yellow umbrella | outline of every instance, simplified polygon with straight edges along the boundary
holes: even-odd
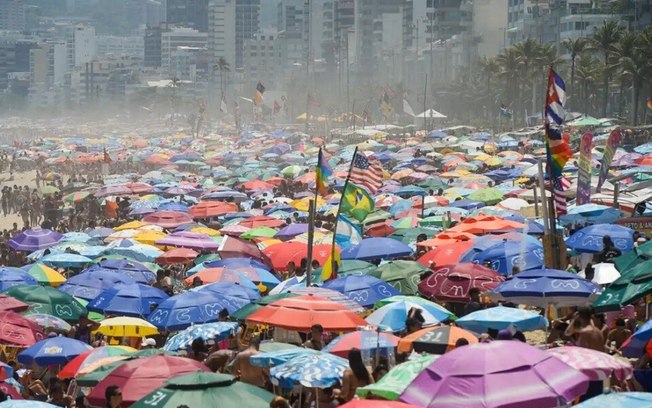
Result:
[[[128,222],[117,227],[112,228],[116,231],[120,231],[130,229],[137,229],[144,226],[148,225],[148,224],[141,221],[136,220],[134,221]]]
[[[498,166],[502,164],[503,162],[503,160],[497,157],[491,157],[483,161],[489,166]]]
[[[206,227],[194,227],[189,231],[193,232],[206,234],[210,236],[219,236],[221,235],[219,231],[212,228]]]
[[[132,237],[137,241],[143,243],[143,244],[154,245],[156,241],[166,237],[168,235],[163,232],[154,230],[140,230]]]
[[[116,317],[103,320],[96,332],[98,332],[108,336],[117,337],[143,337],[155,335],[159,333],[158,329],[150,323],[142,319],[131,317]]]
[[[392,180],[399,180],[407,177],[414,173],[414,170],[410,169],[402,169],[404,170],[400,170],[393,174],[391,177]]]
[[[288,204],[292,207],[300,211],[307,212],[309,209],[309,203],[314,197],[305,197],[305,198],[297,200],[292,201]],[[318,208],[326,205],[326,201],[318,195],[316,205],[317,209]]]

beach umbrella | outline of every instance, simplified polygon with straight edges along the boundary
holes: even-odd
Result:
[[[238,207],[237,204],[218,201],[201,201],[201,202],[193,206],[189,209],[188,214],[194,218],[199,219],[215,217],[219,217],[230,213],[234,213],[238,211]]]
[[[430,250],[417,259],[417,262],[429,268],[434,268],[438,265],[446,265],[460,262],[460,258],[470,249],[475,246],[473,241],[462,241],[454,243],[442,245]]]
[[[624,381],[631,378],[633,374],[633,369],[630,362],[616,357],[603,352],[581,347],[565,346],[547,350],[548,352],[589,377],[593,381],[603,381],[609,379],[613,375],[620,381]]]
[[[224,267],[219,268],[206,268],[192,275],[184,280],[184,283],[188,286],[192,285],[194,278],[200,278],[203,284],[217,282],[238,284],[251,289],[257,289],[256,284],[244,275],[234,270]]]
[[[27,366],[34,364],[41,366],[62,365],[71,360],[78,355],[93,349],[90,345],[78,340],[65,337],[57,336],[42,340],[34,344],[18,354],[17,358],[18,362]]]
[[[601,311],[620,310],[622,306],[630,304],[652,292],[652,276],[649,272],[652,265],[652,261],[647,260],[637,264],[624,272],[621,276],[606,287],[600,294],[594,305],[596,309]]]
[[[194,340],[198,339],[202,339],[208,344],[213,344],[230,336],[236,335],[238,327],[237,323],[233,322],[216,322],[194,325],[178,333],[167,340],[163,348],[166,351],[183,351],[189,348]]]
[[[470,344],[478,343],[478,339],[476,335],[466,330],[453,326],[436,326],[419,330],[400,339],[398,343],[398,351],[404,353],[409,353],[413,351],[418,353],[443,354],[456,348],[456,342],[460,339],[465,339]]]
[[[58,254],[50,254],[40,259],[40,262],[52,267],[65,268],[80,269],[92,262],[93,261],[89,258],[81,255],[68,253],[62,253]]]
[[[293,223],[281,229],[275,233],[274,237],[283,240],[288,240],[293,238],[308,231],[308,224],[302,223]]]
[[[270,259],[275,271],[283,271],[287,270],[287,266],[290,262],[294,262],[297,266],[301,264],[301,260],[307,257],[308,247],[306,243],[294,241],[288,241],[269,246],[262,250],[262,253]],[[322,264],[330,257],[332,250],[332,244],[318,244],[313,246],[313,259]]]
[[[155,242],[157,246],[170,246],[182,248],[189,248],[199,250],[213,251],[218,249],[219,244],[208,235],[204,234],[195,233],[187,231],[181,231],[179,232],[175,232]]]
[[[384,298],[401,294],[399,291],[389,284],[382,280],[371,276],[365,275],[357,276],[353,275],[349,275],[330,280],[323,284],[324,288],[335,290],[347,296],[352,300],[366,307],[370,307],[379,300]]]
[[[136,359],[125,362],[111,372],[95,386],[87,397],[91,405],[102,406],[105,402],[105,391],[108,386],[113,385],[119,386],[122,392],[122,399],[124,404],[131,405],[159,387],[163,386],[168,379],[182,375],[199,371],[208,372],[209,370],[203,363],[187,358],[159,355]]]
[[[248,230],[239,236],[244,239],[265,238],[272,238],[277,232],[277,230],[272,228],[266,227],[257,227]]]
[[[492,269],[499,272],[505,276],[511,275],[514,267],[518,267],[520,271],[532,269],[538,269],[544,267],[544,255],[543,246],[539,243],[533,243],[526,241],[522,242],[505,240],[496,243],[490,247],[480,252],[473,253],[470,259],[464,256],[462,259],[468,262],[475,262],[481,264],[490,263]]]
[[[464,220],[448,230],[450,232],[465,232],[475,234],[482,234],[491,233],[499,231],[507,231],[517,229],[521,229],[525,226],[522,223],[506,220],[500,217],[494,216],[479,216],[475,217],[471,217]]]
[[[193,291],[208,291],[216,293],[222,296],[234,298],[243,301],[250,302],[259,300],[261,297],[256,287],[246,286],[237,283],[229,282],[217,282],[190,289]]]
[[[184,248],[175,248],[164,253],[155,259],[160,264],[164,265],[185,264],[190,263],[200,254],[192,249]]]
[[[91,365],[92,371],[88,371],[87,373],[80,373],[76,379],[79,386],[86,387],[92,387],[99,383],[103,379],[114,370],[126,362],[127,358],[124,358],[117,356],[101,361],[103,363],[96,368]],[[143,352],[159,351],[160,350],[145,349]],[[129,356],[133,358],[138,358],[134,355]],[[102,364],[106,362],[106,364]]]
[[[553,269],[533,269],[520,272],[508,278],[492,290],[491,296],[498,299],[507,299],[515,303],[532,305],[540,307],[546,307],[551,304],[559,306],[574,306],[590,304],[597,298],[599,289],[596,285],[571,273]]]
[[[366,310],[360,304],[350,299],[349,297],[331,289],[315,286],[306,287],[302,285],[297,285],[288,289],[288,292],[301,296],[314,296],[324,298],[337,303],[345,307],[352,312],[360,314]]]
[[[365,318],[367,323],[395,333],[405,330],[405,326],[409,311],[414,308],[421,310],[424,321],[423,326],[432,326],[449,319],[453,315],[442,307],[432,303],[418,303],[407,300],[403,300],[389,303],[379,308]]]
[[[366,238],[361,241],[360,244],[349,247],[345,249],[341,252],[341,258],[344,259],[370,260],[379,259],[392,259],[410,255],[414,252],[410,247],[394,239],[380,237],[382,238]]]
[[[50,287],[20,285],[13,287],[6,291],[5,294],[22,301],[30,305],[30,311],[34,313],[45,313],[62,319],[69,322],[73,322],[77,321],[82,317],[88,314],[88,310],[70,295]]]
[[[105,257],[109,255],[115,255],[128,258],[142,262],[152,262],[164,252],[154,246],[142,244],[135,240],[124,239],[122,240],[114,241],[107,245],[107,248],[102,253],[102,257]]]
[[[376,270],[370,272],[369,275],[382,280],[388,283],[401,293],[407,295],[413,295],[418,293],[418,284],[421,279],[421,275],[431,270],[417,262],[404,260],[391,261],[379,266]]]
[[[258,408],[267,408],[274,397],[274,394],[253,385],[240,381],[234,376],[218,373],[195,372],[175,377],[167,380],[164,386],[156,389],[130,406],[137,408],[148,408],[152,407],[163,408],[176,408],[180,406],[203,407],[217,406],[225,408],[240,408],[244,403],[247,407]]]
[[[593,265],[594,273],[593,279],[591,281],[598,285],[607,285],[617,280],[621,275],[618,271],[613,263],[599,263]],[[584,269],[578,273],[579,277],[586,278]]]
[[[524,343],[511,341],[495,341],[490,343],[481,343],[462,347],[445,354],[422,371],[399,397],[401,401],[414,404],[421,407],[438,407],[436,406],[475,408],[514,406],[529,408],[551,407],[569,403],[575,398],[584,394],[588,387],[589,378],[550,354]],[[515,388],[510,384],[519,384]]]
[[[142,319],[131,317],[120,316],[106,319],[100,322],[100,325],[96,332],[98,332],[111,337],[145,337],[158,334],[158,329],[150,323]]]
[[[248,301],[220,295],[214,292],[206,291],[193,291],[182,293],[172,296],[161,303],[149,316],[148,321],[161,330],[177,331],[182,330],[192,325],[217,321],[221,310],[226,309],[231,314],[245,305]]]
[[[92,238],[103,238],[107,237],[113,233],[114,231],[113,229],[105,227],[98,227],[91,229],[87,229],[85,232]]]
[[[502,201],[504,193],[500,190],[496,188],[484,188],[475,191],[468,195],[467,198],[468,200],[479,201],[484,203],[487,205],[493,205],[501,201]]]
[[[87,309],[91,311],[96,311],[108,315],[114,315],[138,317],[147,317],[151,312],[152,305],[156,306],[168,298],[169,296],[160,289],[139,283],[127,285],[116,285],[115,287],[104,290],[95,298],[88,303]]]
[[[62,319],[48,314],[42,313],[31,313],[25,315],[25,319],[26,318],[32,321],[45,330],[49,330],[66,333],[70,331],[72,327],[71,325]]]
[[[579,404],[575,405],[575,408],[644,408],[648,408],[652,406],[652,393],[644,392],[619,392],[617,393],[602,394],[584,401]]]
[[[125,346],[103,346],[101,347],[95,348],[78,355],[66,364],[57,375],[59,379],[73,378],[91,371],[90,369],[100,367],[96,364],[103,360],[115,357],[126,357],[136,352],[136,349]]]
[[[476,288],[483,292],[490,291],[505,279],[500,274],[493,270],[477,264],[471,263],[461,263],[457,264],[445,265],[437,267],[433,273],[421,281],[418,286],[419,293],[428,298],[434,298],[439,301],[464,303],[470,301],[469,292],[471,288]]]
[[[305,296],[290,297],[276,301],[263,307],[246,318],[248,322],[256,323],[304,332],[308,332],[314,324],[320,323],[326,331],[351,331],[367,324],[364,320],[345,306],[339,303],[323,297],[309,295]]]
[[[156,281],[156,275],[155,271],[160,269],[156,264],[147,264],[129,259],[101,259],[96,265],[96,267],[106,270],[114,270],[131,278],[140,283],[152,283]],[[92,269],[90,268],[85,271],[89,271]]]
[[[0,294],[0,312],[9,311],[17,312],[21,312],[26,311],[29,307],[29,305],[13,297],[2,294]]]
[[[548,325],[547,319],[538,313],[521,309],[501,306],[498,306],[476,311],[459,318],[455,322],[455,324],[465,329],[478,333],[483,333],[490,329],[499,330],[508,329],[508,328],[520,331],[527,331],[545,329]]]
[[[163,239],[169,235],[161,231],[153,230],[136,230],[136,233],[131,237],[135,240],[143,244],[150,245],[154,245],[157,241]]]
[[[175,228],[185,224],[189,224],[193,222],[191,215],[183,212],[175,211],[171,211],[163,210],[148,215],[143,218],[143,222],[151,224],[157,225],[164,228]]]
[[[253,355],[249,358],[249,362],[253,365],[259,367],[265,367],[265,368],[279,365],[291,360],[296,357],[302,355],[319,353],[320,351],[301,347],[294,346],[289,348],[284,348],[276,350],[261,352],[257,354]],[[274,345],[272,341],[267,343],[261,343],[261,351],[263,345]]]
[[[66,281],[65,277],[57,271],[46,265],[40,264],[31,264],[23,266],[23,269],[35,279],[36,279],[39,284],[44,285],[48,285],[53,287],[57,287]]]
[[[13,267],[0,267],[0,290],[4,291],[14,286],[21,285],[38,285],[38,281],[29,274],[23,270],[19,268]]]
[[[93,267],[77,275],[72,276],[68,281],[57,288],[61,292],[90,301],[100,295],[103,291],[113,287],[118,284],[133,285],[137,283],[137,281],[126,275],[114,270],[108,270],[97,267]]]
[[[623,226],[615,224],[597,224],[595,225],[587,226],[572,234],[566,241],[567,246],[578,252],[589,253],[600,253],[603,249],[603,238],[607,236],[611,237],[615,247],[624,252],[631,250],[633,247],[633,230]]]
[[[0,408],[55,408],[58,406],[47,403],[35,400],[30,400],[16,399],[8,399],[0,403]],[[7,392],[4,394],[8,394]]]
[[[251,314],[260,309],[264,306],[272,303],[278,300],[283,299],[289,297],[295,297],[299,295],[293,293],[285,292],[284,293],[274,294],[268,295],[261,298],[246,305],[239,309],[230,316],[237,320],[246,320]]]
[[[399,397],[412,381],[420,373],[433,362],[439,358],[439,355],[419,355],[411,359],[394,367],[376,383],[357,388],[356,393],[360,398],[378,397],[388,400],[396,401]]]
[[[376,266],[370,263],[365,261],[355,260],[343,260],[341,265],[338,270],[338,276],[342,277],[345,276],[361,276],[367,274],[376,268]],[[313,271],[313,282],[318,283],[322,282],[321,273],[323,267],[320,267]]]
[[[7,242],[10,247],[18,251],[28,252],[32,252],[37,250],[49,248],[59,243],[63,239],[63,235],[55,231],[47,229],[33,228],[21,232],[13,237]]]
[[[356,399],[339,406],[345,408],[418,408],[417,406],[403,403],[396,401],[387,401],[369,400]]]
[[[270,371],[270,379],[273,384],[282,388],[291,388],[298,384],[312,388],[323,388],[331,386],[341,380],[344,372],[348,367],[348,360],[328,353],[320,352],[318,353],[300,355],[280,365],[273,367]]]
[[[46,337],[40,327],[33,321],[12,311],[2,311],[0,314],[0,322],[2,325],[2,331],[0,331],[0,342],[9,346],[24,347],[30,346],[39,341],[43,340]]]
[[[351,349],[356,348],[360,350],[364,353],[369,353],[374,356],[377,351],[383,355],[387,355],[389,351],[395,349],[400,339],[394,335],[372,331],[359,330],[354,332],[344,334],[337,337],[324,347],[322,351],[330,353],[347,359],[348,353]]]

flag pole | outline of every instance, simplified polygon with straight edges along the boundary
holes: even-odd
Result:
[[[335,219],[335,223],[333,229],[333,234],[331,252],[330,260],[331,262],[331,270],[334,271],[336,262],[335,260],[336,240],[336,233],[340,215],[341,213],[343,197],[347,187],[348,187],[350,177],[352,170],[353,162],[355,159],[358,149],[357,145],[354,150],[353,154],[346,179],[343,188]]]
[[[315,192],[315,200],[311,199],[309,202],[308,229],[308,233],[306,273],[306,286],[309,287],[311,286],[312,276],[312,260],[313,254],[314,232],[315,222],[316,202],[318,194],[318,190],[316,187]]]

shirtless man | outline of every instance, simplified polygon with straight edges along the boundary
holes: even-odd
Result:
[[[607,351],[612,352],[611,347],[611,342],[615,343],[614,347],[617,351],[621,347],[625,340],[631,336],[631,331],[626,328],[626,321],[622,318],[618,318],[615,322],[615,328],[608,332],[605,346]]]
[[[249,347],[245,350],[239,353],[235,358],[233,362],[233,373],[238,376],[239,376],[241,381],[257,386],[262,387],[264,386],[264,371],[262,368],[251,365],[249,358],[254,355],[259,354],[260,338],[255,337],[250,340]]]
[[[577,313],[570,323],[565,332],[566,336],[572,337],[576,338],[575,346],[587,348],[603,352],[605,351],[605,340],[601,330],[594,326],[592,322],[592,312],[591,308],[582,307],[578,309]]]

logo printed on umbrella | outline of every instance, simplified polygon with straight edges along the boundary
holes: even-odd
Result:
[[[57,315],[63,316],[67,316],[72,317],[73,313],[72,309],[70,305],[63,305],[57,304],[55,307],[55,311]]]
[[[209,318],[219,315],[220,311],[224,308],[220,303],[211,303],[213,304],[208,304],[204,305],[204,309],[206,314]]]
[[[191,320],[190,312],[187,310],[180,310],[174,312],[174,316],[176,320],[183,323],[188,322]]]
[[[528,288],[528,284],[532,283],[536,283],[538,281],[535,279],[519,279],[521,280],[517,280],[514,284],[514,288],[517,289],[526,289]]]
[[[384,284],[376,286],[377,290],[377,292],[381,295],[385,297],[389,297],[393,295],[392,294],[388,286]]]
[[[43,353],[47,355],[54,355],[62,353],[63,351],[62,347],[56,346],[51,346],[43,349]]]
[[[581,286],[580,285],[579,281],[575,280],[565,280],[553,279],[551,282],[551,287],[556,288],[562,288],[577,289]]]
[[[168,312],[167,310],[163,310],[158,309],[150,316],[150,320],[151,322],[162,323],[168,316]]]
[[[12,325],[7,324],[3,324],[2,328],[0,330],[5,338],[12,338],[18,340],[22,340],[26,338],[25,334],[23,332],[19,331],[13,329]]]
[[[365,290],[367,289],[355,292],[350,292],[349,294],[349,298],[361,304],[367,301],[369,296],[368,290]]]

